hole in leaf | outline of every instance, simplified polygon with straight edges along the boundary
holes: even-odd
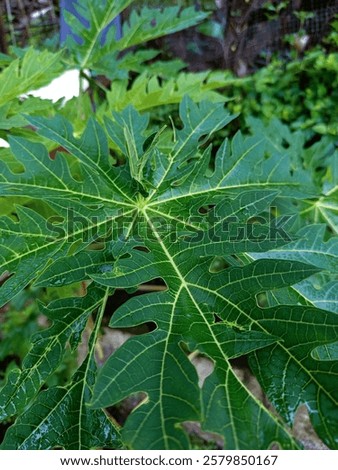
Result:
[[[212,273],[217,273],[230,267],[237,266],[241,266],[242,264],[241,260],[235,255],[228,255],[230,256],[221,257],[219,256],[214,258],[210,265],[209,270]]]
[[[214,323],[218,323],[223,321],[222,318],[215,313],[213,313],[214,321]]]
[[[8,279],[14,275],[14,273],[9,273],[9,271],[4,271],[0,276],[0,286],[4,284]]]
[[[337,357],[337,352],[338,342],[336,341],[334,342],[318,346],[314,349],[311,352],[311,356],[314,360],[321,361],[335,361]]]
[[[266,406],[268,405],[268,401],[266,396],[263,391],[258,381],[249,368],[247,356],[243,356],[230,360],[231,367],[234,373],[240,382],[242,382],[245,387],[249,389],[252,394],[262,403]]]
[[[290,147],[290,143],[285,139],[283,137],[282,142],[282,146],[284,149],[288,149]]]
[[[213,204],[209,204],[211,205],[206,205],[202,206],[198,209],[198,213],[202,215],[204,215],[212,211],[215,207],[215,205]]]
[[[272,442],[268,449],[269,450],[282,450],[282,449],[281,445],[277,442],[273,441],[275,442]]]
[[[222,450],[224,447],[224,442],[223,438],[219,435],[215,433],[205,431],[201,429],[201,423],[191,421],[187,421],[181,424],[189,436],[191,443],[192,449],[196,449],[200,450],[204,449],[209,450]]]
[[[268,302],[267,293],[265,292],[261,292],[263,293],[256,294],[256,300],[257,306],[258,306],[262,308],[268,308]]]
[[[312,425],[307,407],[304,405],[302,405],[297,408],[294,418],[293,431],[294,437],[304,445],[304,449],[313,450],[321,450],[328,449],[325,445],[320,439],[317,435]]]
[[[133,246],[133,250],[140,251],[148,253],[151,251],[145,246],[135,246],[134,248]]]
[[[126,398],[112,407],[107,408],[107,413],[114,418],[119,425],[123,426],[131,412],[136,408],[144,403],[148,401],[148,395],[143,392],[138,392]]]
[[[201,389],[204,383],[205,379],[213,373],[214,369],[214,363],[212,360],[196,351],[191,353],[188,357],[191,362],[195,368],[198,376],[198,384]]]

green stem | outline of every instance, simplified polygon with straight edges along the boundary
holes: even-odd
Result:
[[[89,370],[91,366],[91,361],[92,357],[95,352],[95,348],[100,328],[105,309],[107,301],[109,296],[110,288],[107,288],[100,308],[95,322],[94,328],[90,336],[89,341],[88,360],[85,373],[85,378],[82,390],[80,403],[84,403],[84,398],[85,390],[87,383],[87,377],[89,373]],[[80,443],[81,441],[81,432],[82,426],[79,426],[79,433],[78,437]],[[82,446],[79,447],[82,448]]]
[[[94,328],[91,334],[89,341],[89,354],[91,357],[94,352],[99,332],[105,309],[109,297],[110,289],[111,288],[107,288],[100,308],[96,319],[95,322]]]
[[[94,79],[88,75],[82,70],[80,70],[80,92],[81,94],[83,90],[81,89],[82,87],[82,82],[81,80],[82,78],[88,81],[90,85],[94,85],[96,86],[106,93],[107,92],[109,91],[103,84],[98,81]]]

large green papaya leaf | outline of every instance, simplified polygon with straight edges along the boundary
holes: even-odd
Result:
[[[7,277],[0,289],[2,303],[8,302],[24,285],[59,286],[80,281],[92,284],[86,297],[74,300],[64,299],[44,310],[53,321],[51,328],[37,336],[20,372],[12,372],[3,388],[3,418],[18,416],[5,437],[3,448],[53,448],[62,433],[61,446],[65,448],[113,447],[114,432],[89,436],[87,430],[109,422],[101,409],[114,404],[135,393],[145,393],[145,399],[128,417],[121,434],[124,446],[142,449],[184,449],[189,447],[189,438],[184,428],[187,421],[199,421],[204,429],[222,435],[226,449],[266,449],[276,442],[284,449],[298,448],[289,430],[298,405],[305,403],[309,409],[315,428],[325,442],[333,448],[336,444],[336,364],[315,353],[335,342],[337,333],[337,314],[320,308],[310,301],[298,302],[296,295],[283,302],[279,293],[317,273],[325,257],[268,256],[287,248],[294,253],[296,241],[292,233],[276,224],[271,207],[276,199],[307,198],[314,191],[300,172],[289,172],[289,157],[273,151],[264,134],[246,138],[239,133],[214,152],[209,138],[233,119],[220,104],[203,102],[197,105],[186,97],[180,107],[181,125],[168,136],[147,127],[148,118],[130,107],[106,120],[106,132],[92,119],[80,139],[75,137],[71,126],[65,118],[46,119],[27,117],[40,134],[64,149],[52,160],[43,145],[20,138],[12,138],[12,152],[23,169],[12,171],[5,163],[1,164],[0,195],[6,197],[25,196],[50,207],[50,212],[38,212],[22,207],[3,220],[1,227],[1,252],[3,272]],[[142,325],[150,332],[132,337],[107,360],[94,384],[96,370],[94,351],[108,296],[112,289],[126,289],[131,292],[155,280],[158,291],[133,297],[115,311],[110,324],[113,328],[127,328]],[[93,314],[97,318],[90,342],[89,355],[67,386],[40,391],[48,377],[60,362],[66,342],[76,348],[87,320]],[[279,413],[279,417],[264,406],[241,381],[232,368],[232,359],[249,354],[253,368]],[[201,386],[189,354],[206,356],[213,364],[213,370]],[[113,166],[106,133],[126,160],[125,165]],[[261,296],[276,298],[275,305],[263,306]],[[334,255],[335,245],[334,240],[325,245],[329,253]],[[76,438],[65,429],[78,429]],[[253,252],[262,259],[251,261]],[[53,425],[56,434],[48,435]]]

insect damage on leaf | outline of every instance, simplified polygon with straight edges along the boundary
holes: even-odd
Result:
[[[306,404],[317,432],[328,445],[333,446],[337,439],[337,414],[332,411],[337,401],[336,365],[313,354],[319,348],[336,341],[338,327],[337,316],[328,310],[321,310],[310,301],[259,305],[258,296],[279,298],[280,293],[318,273],[314,257],[288,255],[305,244],[279,225],[271,207],[280,201],[311,196],[313,189],[303,178],[302,171],[290,174],[288,156],[273,150],[264,135],[244,136],[240,133],[213,152],[211,137],[235,118],[220,104],[204,102],[196,104],[186,97],[180,105],[181,126],[172,132],[169,127],[155,134],[148,126],[149,118],[129,107],[105,120],[105,131],[94,119],[89,122],[81,138],[75,138],[70,123],[60,116],[49,119],[26,117],[41,135],[68,151],[51,160],[44,146],[21,138],[12,139],[12,153],[25,169],[13,174],[5,164],[1,164],[0,195],[6,197],[18,194],[49,204],[47,216],[26,208],[18,208],[18,221],[5,217],[1,223],[1,265],[12,274],[0,289],[2,305],[29,283],[44,287],[66,285],[85,280],[89,286],[87,296],[59,300],[44,308],[53,325],[33,339],[33,345],[20,371],[12,372],[1,392],[0,410],[2,419],[18,416],[5,435],[2,449],[50,448],[58,444],[65,448],[117,447],[122,446],[138,449],[187,449],[191,443],[183,425],[187,421],[199,421],[203,429],[222,435],[226,449],[267,449],[274,443],[287,450],[299,447],[288,428],[300,403]],[[132,289],[159,278],[164,289],[132,297],[115,311],[110,322],[111,328],[126,328],[152,324],[150,331],[132,337],[111,356],[97,374],[95,346],[108,297],[115,289]],[[90,315],[96,319],[90,337],[87,357],[65,387],[41,389],[61,361],[66,343],[76,348]],[[279,414],[270,411],[234,373],[231,360],[244,355],[248,356],[251,365]],[[120,432],[101,410],[141,391],[147,397],[128,417]],[[212,372],[200,387],[196,369],[188,358],[192,351],[209,358],[214,366]],[[126,161],[125,165],[111,166],[107,136]],[[67,431],[72,425],[77,429],[77,439]],[[296,397],[293,393],[296,382],[301,392]],[[313,227],[309,240],[317,234]],[[57,215],[59,224],[51,223]],[[221,262],[215,270],[215,259]],[[49,436],[53,426],[56,434]]]

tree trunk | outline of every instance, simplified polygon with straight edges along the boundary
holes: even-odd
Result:
[[[3,18],[4,14],[1,3],[0,6],[0,52],[7,54],[8,50],[8,45],[6,39],[6,33],[4,25],[4,20]]]
[[[248,26],[250,18],[253,12],[260,9],[267,0],[233,0],[231,1],[221,0],[217,2],[221,7],[220,9],[223,16],[222,20],[225,30],[224,39],[222,44],[225,68],[231,69],[238,75],[246,75],[248,65],[244,59],[244,50],[246,42]]]

